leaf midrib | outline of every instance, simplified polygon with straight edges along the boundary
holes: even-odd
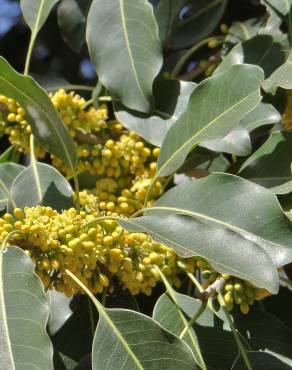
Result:
[[[282,247],[282,245],[270,241],[258,235],[252,233],[239,227],[214,218],[206,215],[202,213],[199,213],[185,209],[181,208],[170,207],[162,206],[156,207],[154,206],[148,209],[151,211],[154,210],[160,210],[173,211],[178,213],[176,214],[183,214],[191,216],[191,217],[206,220],[214,223],[224,227],[225,228],[233,231],[244,237],[247,234],[251,236],[255,236],[260,239],[267,242],[279,247]]]
[[[258,90],[254,90],[253,92],[242,99],[235,104],[230,107],[222,113],[209,122],[209,123],[200,130],[198,131],[189,139],[172,154],[163,165],[159,168],[157,173],[156,176],[158,177],[159,175],[162,171],[177,155],[180,152],[190,143],[198,136],[206,130],[213,124],[218,120],[241,104],[246,100],[252,97],[253,95],[258,93]],[[171,126],[174,127],[176,126]]]
[[[148,107],[148,102],[144,94],[142,89],[138,78],[136,69],[130,46],[130,44],[126,23],[126,19],[124,7],[124,0],[119,0],[120,8],[120,13],[121,17],[122,27],[124,31],[124,36],[131,66],[134,74],[134,77],[141,95],[141,96]]]

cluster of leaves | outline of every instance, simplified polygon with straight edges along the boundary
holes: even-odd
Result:
[[[146,0],[39,0],[21,0],[23,16],[32,32],[23,75],[16,72],[4,58],[0,57],[0,93],[18,102],[24,110],[33,135],[31,142],[31,163],[27,167],[15,162],[28,160],[26,156],[20,157],[14,146],[2,153],[0,159],[0,209],[5,210],[43,205],[59,209],[72,207],[72,187],[66,178],[48,163],[38,162],[34,156],[33,137],[45,151],[60,159],[71,171],[76,194],[75,207],[79,211],[79,188],[84,180],[77,172],[78,159],[77,146],[52,103],[46,90],[28,75],[31,57],[38,32],[53,9],[57,6],[59,25],[66,43],[77,52],[86,43],[99,80],[93,89],[90,104],[97,105],[107,99],[117,120],[151,144],[160,147],[156,171],[148,187],[144,208],[130,218],[119,220],[121,226],[131,232],[146,233],[156,241],[174,249],[179,256],[185,258],[199,256],[220,274],[234,277],[236,283],[229,289],[241,292],[242,285],[235,289],[238,279],[253,287],[263,289],[273,295],[266,303],[254,307],[249,315],[243,317],[237,310],[228,313],[229,288],[222,289],[222,278],[204,290],[202,277],[189,274],[191,285],[176,292],[158,267],[156,272],[167,290],[148,308],[141,297],[142,313],[136,300],[125,290],[116,290],[113,296],[96,296],[68,269],[66,273],[92,301],[76,296],[72,300],[56,292],[45,292],[41,282],[34,273],[34,264],[21,248],[11,246],[10,239],[16,240],[16,229],[6,235],[2,243],[0,257],[0,364],[6,369],[157,369],[289,369],[292,365],[292,328],[289,313],[291,294],[288,290],[279,292],[280,281],[291,285],[291,281],[278,273],[292,262],[291,234],[292,151],[290,146],[292,71],[292,0],[260,0],[261,17],[218,27],[228,5],[228,0],[193,1],[161,0],[156,5]],[[147,202],[157,180],[167,176],[169,190],[149,208]],[[55,89],[47,84],[47,90]]]

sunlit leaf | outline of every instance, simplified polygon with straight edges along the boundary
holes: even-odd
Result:
[[[124,105],[132,109],[144,112],[150,112],[152,96],[152,84],[162,65],[162,58],[160,45],[158,37],[158,29],[151,4],[145,0],[137,0],[134,2],[130,0],[113,0],[109,1],[99,0],[93,0],[88,16],[87,27],[87,42],[92,61],[96,69],[102,83],[111,93],[119,98]]]
[[[268,92],[272,93],[273,94],[275,93],[278,87],[280,87],[284,89],[292,89],[292,51],[285,63],[281,65],[278,69],[275,70],[271,76],[262,83],[263,88]]]
[[[219,73],[227,70],[233,66],[233,65],[246,63],[247,64],[254,64],[260,66],[264,70],[266,77],[270,76],[272,72],[278,68],[285,60],[285,55],[282,49],[282,45],[275,43],[272,37],[267,35],[260,35],[252,38],[244,42],[236,44],[232,50],[226,56],[216,70],[215,73]]]
[[[239,175],[257,183],[268,188],[278,187],[280,185],[292,180],[291,164],[292,162],[292,150],[291,146],[292,136],[292,132],[273,132],[266,142],[246,160],[240,168]],[[290,192],[292,188],[290,184]]]
[[[13,163],[1,163],[0,166],[0,210],[7,208],[9,205],[11,206],[15,205],[14,202],[13,198],[11,197],[10,190],[13,182],[17,175],[22,172],[25,167],[21,165]]]
[[[158,161],[158,175],[163,176],[168,175],[176,171],[183,163],[187,155],[194,146],[208,140],[220,139],[227,135],[236,125],[243,116],[255,108],[261,100],[260,89],[260,83],[263,78],[263,72],[259,67],[248,65],[236,65],[224,73],[219,74],[204,81],[198,85],[191,95],[187,109],[178,120],[170,129],[167,134],[163,143]]]
[[[256,108],[244,116],[241,120],[241,124],[247,128],[250,131],[262,126],[272,124],[279,122],[280,122],[281,118],[280,114],[274,106],[270,104],[261,102]]]
[[[241,124],[237,125],[234,129],[222,139],[212,140],[208,140],[201,144],[202,146],[214,151],[228,153],[233,154],[239,156],[245,156],[251,153],[252,148],[251,147],[251,143],[248,129]]]
[[[154,85],[154,95],[156,103],[156,106],[153,114],[147,114],[134,111],[128,109],[118,102],[114,103],[116,117],[125,127],[137,133],[146,140],[152,144],[160,147],[168,130],[176,121],[186,109],[190,96],[197,84],[190,82],[172,80],[163,80],[161,81],[157,81]]]
[[[257,244],[248,240],[227,228],[221,226],[215,226],[207,224],[206,218],[201,217],[202,221],[198,221],[192,217],[176,214],[167,214],[166,209],[164,215],[156,214],[159,207],[154,206],[154,210],[150,212],[150,216],[145,216],[125,221],[121,221],[121,225],[131,231],[148,233],[156,241],[167,245],[172,248],[181,256],[185,258],[193,256],[199,256],[205,258],[213,267],[217,272],[233,275],[249,281],[256,286],[265,288],[274,293],[278,292],[279,282],[275,266],[267,253]],[[177,213],[185,213],[187,212],[179,208],[179,197],[178,202]],[[252,263],[256,260],[261,261],[259,265]],[[185,188],[186,183],[178,186]]]
[[[146,215],[150,216],[159,215],[163,222],[163,216],[181,214],[189,215],[202,223],[210,223],[216,226],[225,228],[245,237],[259,245],[266,250],[277,266],[281,266],[292,261],[292,249],[291,245],[292,225],[282,210],[275,195],[270,191],[254,183],[233,175],[226,174],[214,173],[205,178],[191,181],[173,188],[167,192],[150,208],[146,210]]]
[[[100,320],[95,335],[93,347],[93,370],[117,369],[132,370],[136,369],[143,370],[161,369],[176,370],[192,370],[196,367],[193,355],[189,347],[181,340],[172,334],[166,331],[158,324],[150,318],[134,311],[119,309],[106,309],[104,314],[100,312]]]
[[[77,160],[76,145],[69,134],[67,129],[55,109],[47,94],[31,77],[22,75],[16,72],[8,63],[4,58],[0,57],[0,92],[9,97],[14,99],[22,105],[26,111],[26,117],[32,128],[34,136],[41,145],[52,154],[54,154],[74,170]]]
[[[73,205],[72,196],[73,191],[68,181],[53,167],[47,164],[37,162],[32,160],[32,162],[30,166],[26,168],[15,178],[11,187],[11,196],[16,206],[20,208],[36,206],[37,205],[43,205],[50,206],[55,209],[60,210],[68,208]]]
[[[6,370],[40,369],[53,370],[53,349],[49,337],[46,332],[46,324],[48,320],[49,312],[49,306],[42,286],[40,281],[33,272],[34,267],[30,258],[21,250],[15,247],[9,247],[0,251],[0,347],[1,369]]]
[[[32,31],[36,33],[41,29],[50,13],[55,4],[57,4],[59,0],[20,0],[20,3],[24,19]]]

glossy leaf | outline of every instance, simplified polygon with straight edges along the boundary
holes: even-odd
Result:
[[[289,43],[288,39],[287,34],[283,33],[281,27],[283,20],[283,16],[273,5],[274,0],[270,1],[271,0],[260,0],[261,4],[265,6],[268,16],[266,20],[265,25],[259,29],[259,34],[264,34],[271,35],[275,41],[280,42],[283,47],[283,51],[285,52],[289,50]],[[289,7],[288,2],[289,0],[283,0],[287,3],[287,7]],[[280,0],[279,2],[276,0],[280,5],[284,1]]]
[[[223,370],[230,369],[233,362],[237,354],[237,350],[231,331],[223,330],[221,320],[216,317],[212,311],[207,307],[206,309],[193,326],[191,330],[196,337],[198,341],[207,365],[207,370]],[[195,315],[201,305],[201,301],[179,293],[175,293],[177,304],[174,303],[167,294],[163,294],[158,300],[155,305],[153,313],[153,318],[165,329],[179,336],[184,328],[179,314],[178,307],[183,311],[188,321]],[[187,335],[183,339],[189,342]]]
[[[262,126],[276,123],[280,122],[281,118],[280,114],[273,105],[267,103],[263,103],[261,102],[256,108],[244,116],[241,120],[241,124],[247,128],[250,131]]]
[[[152,144],[160,147],[169,129],[181,115],[185,111],[191,94],[195,88],[196,84],[191,82],[178,81],[174,80],[165,80],[163,81],[157,81],[154,85],[154,94],[156,102],[156,107],[154,113],[149,115],[129,110],[120,103],[114,102],[115,114],[118,120],[127,128],[137,133],[146,140]]]
[[[278,87],[280,87],[284,89],[292,89],[292,51],[285,63],[281,65],[278,69],[275,70],[271,76],[262,83],[263,88],[268,92],[272,93],[273,94],[275,93]]]
[[[20,0],[21,9],[22,9],[23,16],[30,29],[36,33],[41,29],[50,13],[52,9],[60,0]]]
[[[149,112],[151,107],[153,80],[158,73],[162,65],[162,58],[160,45],[158,37],[158,28],[153,13],[152,5],[146,0],[137,0],[134,2],[130,0],[93,0],[88,16],[87,27],[87,42],[92,61],[102,83],[111,93],[119,98],[124,105],[132,109],[144,112]]]
[[[70,308],[70,304],[73,298],[69,298],[64,294],[54,290],[49,290],[47,293],[48,300],[50,303],[50,313],[48,325],[48,328],[50,335],[56,334],[59,330],[72,315],[72,309]]]
[[[31,126],[35,137],[42,146],[51,153],[55,155],[69,165],[73,171],[77,162],[76,144],[70,136],[67,129],[55,109],[46,93],[31,77],[22,75],[16,72],[8,63],[4,58],[0,57],[0,92],[9,97],[14,99],[18,102],[25,108],[27,119]]]
[[[253,18],[247,20],[243,22],[239,22],[237,21],[233,23],[232,24],[228,31],[228,35],[226,36],[225,41],[229,43],[235,44],[239,42],[245,41],[250,39],[257,35],[261,26],[261,23],[258,18]]]
[[[286,15],[289,13],[292,2],[291,0],[264,0],[265,2],[266,3],[282,15]]]
[[[224,138],[215,140],[208,140],[201,144],[204,147],[214,151],[221,152],[229,153],[238,156],[245,156],[251,153],[252,148],[251,147],[251,143],[248,129],[241,124],[240,124],[231,131]]]
[[[70,48],[75,52],[79,53],[85,43],[86,20],[87,14],[92,0],[84,0],[80,1],[76,0],[62,0],[58,8],[58,24],[62,34],[63,38]]]
[[[240,168],[239,175],[268,188],[272,188],[283,184],[292,179],[291,165],[292,161],[292,150],[291,146],[292,136],[292,132],[273,132],[266,142],[246,160]],[[292,189],[290,186],[290,192]]]
[[[258,244],[266,250],[277,266],[281,266],[292,261],[292,250],[291,245],[292,225],[282,210],[275,195],[270,191],[254,183],[233,175],[226,174],[214,173],[205,178],[198,180],[190,181],[174,188],[165,193],[151,208],[147,209],[146,215],[151,216],[166,216],[172,214],[183,214],[188,215],[203,223],[210,223],[216,226],[231,230]]]
[[[217,271],[221,273],[228,274],[250,281],[253,285],[264,288],[276,294],[279,287],[279,281],[275,266],[268,254],[257,244],[246,239],[240,235],[221,226],[215,226],[207,224],[203,221],[198,221],[192,217],[175,214],[165,215],[162,217],[154,211],[150,211],[151,215],[125,221],[121,221],[121,225],[131,231],[140,232],[144,232],[150,234],[155,241],[165,244],[172,248],[181,256],[185,258],[193,256],[199,256],[205,258],[213,267]],[[260,261],[259,265],[254,263],[255,260]],[[177,211],[177,213],[183,213],[182,209]],[[181,187],[189,183],[184,183]]]
[[[96,331],[94,340],[92,357],[93,359],[93,369],[97,370],[113,369],[111,370],[121,369],[128,370],[141,369],[148,370],[152,369],[185,370],[192,370],[196,367],[193,355],[189,347],[181,340],[172,334],[166,331],[157,323],[147,316],[133,311],[121,309],[104,309],[104,313],[100,311],[100,319]]]
[[[15,178],[11,187],[11,195],[17,207],[22,208],[27,206],[30,207],[42,204],[43,205],[50,206],[57,210],[62,210],[68,208],[73,205],[72,196],[72,189],[68,181],[53,167],[47,164],[34,161],[32,161],[31,165],[25,169]]]
[[[30,258],[21,249],[14,247],[9,247],[0,251],[0,357],[1,369],[10,370],[23,370],[40,369],[53,370],[53,349],[49,337],[46,332],[46,325],[49,314],[49,306],[41,283],[34,273],[34,267]]]
[[[226,71],[234,65],[239,64],[254,64],[260,66],[264,71],[266,77],[270,76],[274,70],[276,70],[285,60],[285,55],[282,50],[282,46],[278,43],[275,43],[272,37],[267,35],[260,35],[252,38],[242,43],[238,43],[227,55],[223,60],[223,61],[217,68],[215,73],[220,73]]]
[[[17,176],[18,174],[22,172],[25,167],[21,165],[13,163],[1,163],[0,166],[0,210],[7,208],[10,203],[10,207],[14,204],[14,200],[12,198],[10,194],[11,187],[14,180]]]
[[[220,20],[223,14],[227,4],[227,0],[211,0],[207,2],[204,0],[193,0],[184,4],[185,6],[181,10],[172,29],[172,31],[166,44],[168,47],[181,49],[192,45],[206,37],[214,31]]]
[[[167,134],[163,143],[158,161],[158,175],[163,176],[168,175],[176,171],[183,163],[187,155],[194,146],[208,140],[220,139],[227,135],[236,125],[241,118],[250,111],[254,109],[261,100],[260,89],[260,83],[263,78],[263,72],[259,67],[247,65],[238,65],[233,67],[224,73],[217,75],[206,80],[199,84],[191,95],[187,109],[178,120],[170,129]]]

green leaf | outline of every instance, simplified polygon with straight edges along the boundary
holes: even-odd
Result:
[[[185,11],[183,17],[180,11],[178,15],[166,44],[170,48],[181,49],[192,45],[203,39],[212,33],[218,24],[223,14],[227,4],[227,0],[211,0],[206,2],[205,0],[197,0],[183,3]],[[164,2],[168,0],[160,0]]]
[[[48,325],[48,328],[50,335],[56,334],[65,323],[69,319],[72,314],[72,309],[70,308],[70,304],[73,298],[69,298],[64,294],[54,290],[47,291],[48,300],[50,303],[50,313]]]
[[[246,127],[249,131],[251,131],[259,127],[266,125],[277,123],[281,121],[281,116],[280,114],[273,105],[267,103],[263,103],[261,102],[256,108],[244,116],[241,120],[241,124]]]
[[[223,60],[214,73],[220,73],[225,71],[237,64],[254,64],[260,66],[264,71],[266,77],[270,76],[274,70],[276,70],[285,60],[285,54],[283,53],[281,44],[275,43],[272,37],[267,35],[260,35],[252,38],[242,43],[238,43],[227,55]]]
[[[165,330],[151,318],[137,312],[124,309],[106,309],[77,277],[66,269],[67,274],[84,290],[94,303],[99,313],[99,322],[95,334],[92,352],[92,366],[93,370],[114,369],[134,370],[136,369],[145,370],[162,369],[177,370],[178,368],[182,370],[190,370],[196,368],[194,357],[192,352],[188,346],[181,340]]]
[[[251,147],[251,143],[250,139],[249,132],[242,124],[238,124],[234,129],[227,134],[224,138],[215,140],[208,140],[204,142],[201,146],[214,151],[219,152],[223,152],[232,154],[238,156],[245,156],[251,153],[252,148]]]
[[[20,3],[24,19],[30,28],[32,32],[34,32],[37,34],[44,24],[51,11],[55,4],[57,4],[59,0],[20,0]]]
[[[30,166],[26,168],[15,178],[11,187],[11,196],[16,206],[20,208],[36,206],[41,204],[44,205],[49,206],[57,210],[61,210],[66,209],[73,205],[72,196],[72,189],[68,181],[52,166],[32,160]]]
[[[18,174],[22,172],[25,167],[21,165],[13,163],[1,163],[0,166],[0,210],[7,208],[10,203],[10,206],[15,206],[13,199],[10,194],[11,187],[14,180],[17,176]]]
[[[207,365],[207,370],[225,370],[230,369],[235,357],[238,352],[231,331],[223,330],[221,320],[207,307],[192,328],[192,332],[196,337],[198,341]],[[178,336],[180,335],[184,328],[183,323],[179,314],[178,306],[185,314],[188,321],[196,314],[202,301],[175,292],[175,296],[177,303],[176,306],[167,294],[163,294],[158,300],[155,305],[153,313],[153,318],[165,329]],[[189,339],[186,335],[184,338],[189,344]]]
[[[171,214],[183,214],[188,215],[203,223],[210,223],[216,226],[231,230],[258,244],[265,249],[273,260],[277,267],[282,266],[292,261],[292,250],[291,246],[292,226],[290,222],[282,210],[275,195],[270,191],[254,183],[233,175],[227,174],[214,173],[203,179],[191,181],[173,188],[164,194],[151,208],[147,209],[146,215],[151,216],[167,216]]]
[[[127,128],[137,133],[146,140],[152,144],[160,147],[169,129],[182,114],[185,110],[191,94],[195,88],[196,84],[191,82],[187,82],[174,80],[164,80],[158,81],[154,84],[154,95],[156,103],[155,111],[151,114],[147,114],[134,111],[128,109],[118,102],[114,102],[115,114],[118,120]]]
[[[273,262],[265,250],[255,243],[250,241],[230,230],[225,229],[221,226],[214,226],[184,215],[172,214],[156,215],[155,210],[150,212],[150,216],[141,217],[124,221],[120,221],[121,225],[131,231],[148,233],[156,241],[167,245],[175,250],[179,256],[186,258],[193,256],[199,256],[205,258],[217,272],[228,274],[247,280],[257,287],[264,288],[276,294],[279,287],[279,281],[277,272]],[[260,265],[254,263],[255,260],[261,260]],[[178,209],[177,213],[185,211]]]
[[[166,291],[172,302],[175,306],[175,311],[177,318],[176,323],[183,329],[177,333],[173,333],[188,343],[193,352],[196,361],[200,369],[207,370],[206,364],[203,357],[195,334],[188,322],[189,321],[185,316],[184,312],[180,309],[179,304],[179,300],[180,298],[170,284],[167,279],[159,269],[157,270],[163,283],[165,285]],[[203,302],[201,301],[198,306],[198,310],[194,313],[199,317],[206,311],[207,302]]]
[[[264,2],[282,15],[284,16],[288,14],[290,10],[291,4],[292,6],[292,1],[290,0],[264,0]]]
[[[292,132],[273,132],[265,143],[244,162],[239,171],[239,175],[265,187],[272,188],[281,185],[290,180],[292,180],[291,166],[292,158],[292,150],[291,146],[292,136]],[[291,184],[290,186],[290,192],[292,189]]]
[[[18,370],[44,369],[48,370],[53,369],[53,361],[52,363],[53,350],[52,345],[46,332],[46,325],[49,314],[49,306],[41,283],[34,273],[34,266],[30,258],[21,250],[15,247],[9,247],[0,251],[0,341],[1,345],[0,350],[1,368],[7,370],[13,369]]]
[[[179,13],[186,2],[186,0],[160,0],[158,4],[154,10],[159,29],[159,34],[161,42],[165,43],[170,35],[175,21],[179,14]]]
[[[113,0],[109,1],[97,0],[93,0],[88,17],[86,34],[88,46],[92,61],[96,69],[102,83],[111,93],[119,98],[124,105],[132,109],[144,112],[149,112],[151,107],[153,80],[158,73],[162,65],[162,57],[160,45],[158,37],[158,28],[153,13],[152,5],[147,0],[137,0],[134,2],[130,0]]]
[[[287,370],[291,369],[291,367],[272,355],[268,353],[260,351],[256,352],[257,351],[249,351],[248,353],[247,351],[248,358],[253,370]],[[232,367],[232,370],[246,370],[246,366],[243,361],[242,357],[238,357]]]
[[[163,143],[158,161],[158,176],[165,176],[175,172],[183,163],[187,155],[194,146],[208,140],[217,139],[222,138],[227,135],[243,116],[255,108],[261,99],[260,90],[260,83],[263,78],[263,72],[259,67],[247,65],[236,65],[224,73],[215,76],[205,80],[197,86],[191,95],[187,109],[178,120],[170,129],[167,134]]]
[[[271,76],[262,83],[262,86],[264,90],[273,94],[275,94],[276,91],[278,87],[280,87],[284,89],[292,89],[292,52],[290,52],[290,54],[286,62],[273,72]]]
[[[272,4],[271,0],[260,0],[261,4],[265,6],[268,16],[265,25],[259,29],[259,34],[264,34],[271,35],[274,40],[281,43],[285,52],[289,50],[289,42],[288,38],[286,34],[282,32],[281,28],[283,21],[283,16]],[[279,4],[282,3],[282,0],[278,1],[276,0]],[[287,4],[289,6],[287,2],[291,0],[284,0]]]
[[[77,161],[76,144],[70,136],[67,129],[55,109],[47,94],[31,77],[22,75],[16,72],[8,63],[4,58],[0,57],[0,92],[9,97],[14,99],[22,105],[26,111],[27,119],[31,126],[36,139],[46,150],[55,155],[71,167],[74,172]]]
[[[82,2],[75,0],[62,0],[58,8],[58,24],[61,31],[62,36],[64,40],[71,49],[75,52],[79,53],[85,43],[86,19],[90,4],[91,4],[91,0],[83,0]]]
[[[258,34],[261,24],[261,23],[258,18],[253,18],[247,20],[243,22],[239,22],[237,21],[233,23],[232,24],[228,31],[228,35],[226,36],[225,41],[229,43],[236,44],[239,42],[245,41],[250,39]]]
[[[94,370],[112,369],[114,370],[118,369],[131,370],[137,369],[144,370],[156,369],[181,370],[192,370],[196,367],[193,355],[190,349],[184,342],[165,330],[157,323],[147,316],[133,311],[121,309],[104,309],[104,313],[100,311],[100,318],[94,340],[92,353]]]
[[[12,162],[16,162],[15,160],[17,156],[19,153],[13,145],[12,145],[5,150],[5,151],[0,154],[0,163]]]

